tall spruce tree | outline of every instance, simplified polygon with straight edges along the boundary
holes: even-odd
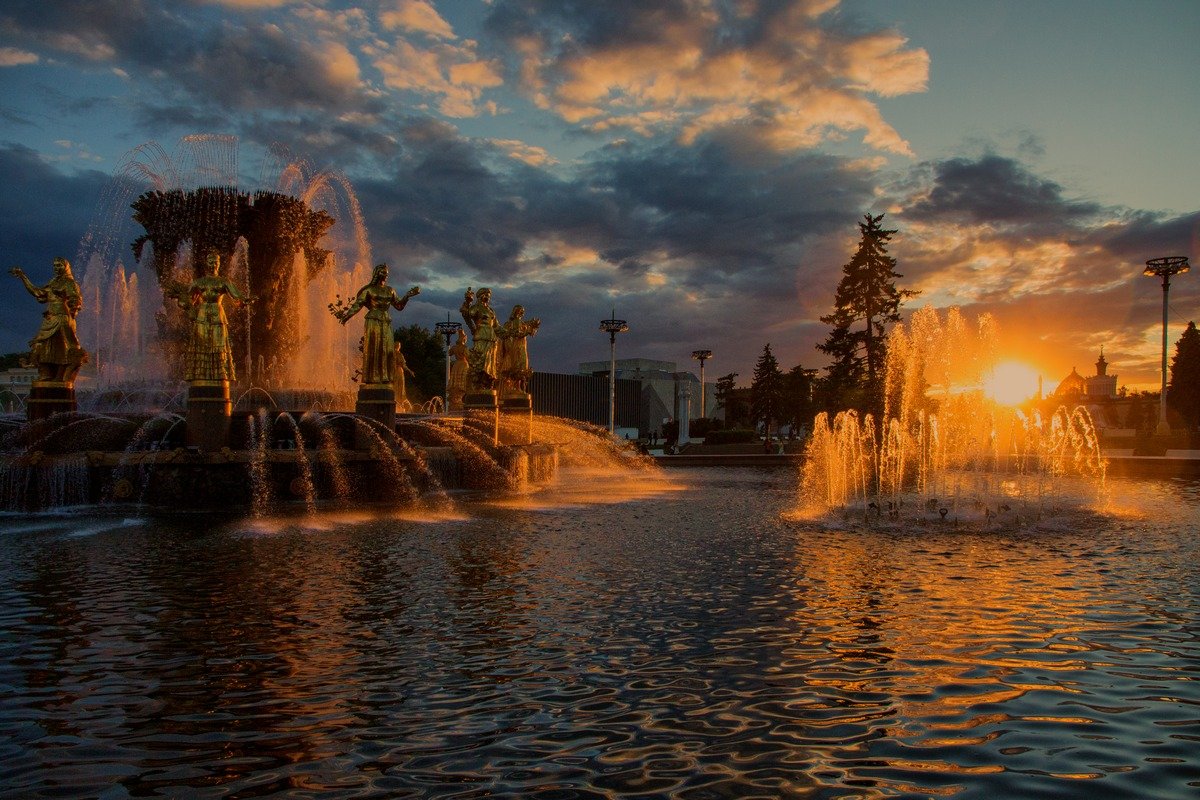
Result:
[[[833,359],[827,368],[823,393],[828,403],[877,413],[881,410],[887,326],[900,320],[899,307],[906,300],[919,292],[896,288],[896,280],[904,276],[895,271],[897,261],[886,253],[889,240],[896,231],[882,228],[883,215],[873,216],[868,213],[859,224],[861,238],[857,251],[849,262],[843,266],[843,276],[836,290],[834,312],[820,320],[833,327],[827,339],[816,347]]]
[[[1170,364],[1170,375],[1167,391],[1167,403],[1183,420],[1189,431],[1194,431],[1200,423],[1200,334],[1194,322],[1190,321],[1185,331],[1177,342],[1175,353]]]
[[[782,412],[783,400],[783,375],[768,343],[765,347],[756,364],[751,385],[751,415],[756,426],[759,422],[764,423],[764,432],[769,438],[772,422],[779,419]]]

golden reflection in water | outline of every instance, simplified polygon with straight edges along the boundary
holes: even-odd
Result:
[[[681,480],[658,471],[628,473],[600,467],[564,466],[554,482],[524,493],[495,498],[489,501],[490,506],[533,511],[629,502],[652,499],[662,495],[687,490],[687,485]]]
[[[1096,574],[1075,570],[1075,562],[1051,548],[1041,548],[1035,573],[1024,558],[1010,558],[1013,539],[1001,536],[904,534],[896,535],[859,531],[824,537],[816,548],[801,541],[795,552],[793,591],[798,610],[790,617],[801,635],[791,656],[794,670],[805,671],[805,684],[857,695],[884,695],[884,700],[871,704],[892,709],[887,735],[920,748],[986,743],[997,734],[967,735],[967,731],[1001,723],[1010,716],[986,711],[998,704],[1020,707],[1012,702],[1033,691],[1078,694],[1068,675],[1088,665],[1071,654],[1090,649],[1068,634],[1086,627],[1087,598],[1100,588]],[[964,773],[1003,769],[891,758],[886,761],[893,768]],[[836,653],[842,668],[814,671],[803,663],[807,653]],[[1064,672],[1063,680],[1030,684],[1021,680],[1024,665],[1035,660],[1040,673]],[[1095,724],[1091,719],[1063,715],[1053,719],[1057,724]],[[963,720],[974,706],[981,712]],[[933,787],[920,787],[920,793],[934,793]]]

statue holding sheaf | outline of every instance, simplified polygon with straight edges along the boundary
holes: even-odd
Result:
[[[528,358],[527,338],[536,334],[540,326],[540,319],[525,320],[525,308],[519,304],[514,306],[509,318],[499,329],[500,353],[499,358],[500,366],[499,371],[504,390],[509,393],[524,394],[527,390],[527,383],[532,374]]]
[[[490,304],[491,292],[490,288],[482,287],[476,295],[470,287],[465,293],[463,302],[460,307],[460,312],[468,329],[472,335],[472,346],[468,356],[469,370],[469,381],[471,388],[479,390],[491,390],[496,388],[500,377],[498,356],[499,332],[500,326],[496,315]]]

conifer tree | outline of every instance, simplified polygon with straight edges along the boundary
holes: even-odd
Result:
[[[765,347],[756,364],[751,385],[751,415],[755,424],[762,422],[767,436],[769,439],[772,421],[777,420],[781,414],[783,402],[783,375],[768,343]]]
[[[749,389],[736,387],[736,379],[739,373],[731,372],[719,378],[716,383],[715,394],[717,403],[716,408],[724,410],[724,423],[726,428],[735,428],[744,423],[749,412],[746,397]]]
[[[864,410],[878,411],[881,405],[887,326],[898,321],[900,304],[919,292],[896,288],[896,279],[904,277],[895,271],[897,261],[886,253],[889,240],[896,231],[882,228],[883,215],[873,216],[868,213],[859,224],[861,236],[857,251],[849,262],[843,266],[843,276],[836,290],[834,313],[821,317],[821,321],[832,326],[831,332],[818,349],[832,357],[825,380],[825,395],[829,401]]]
[[[810,426],[816,413],[814,406],[814,380],[817,370],[807,369],[799,364],[784,374],[782,382],[782,409],[779,422],[790,424],[794,430],[802,426]]]
[[[1167,403],[1183,420],[1189,430],[1195,430],[1200,422],[1200,334],[1194,322],[1190,321],[1185,331],[1176,344],[1176,350],[1170,365],[1170,377],[1167,389]]]

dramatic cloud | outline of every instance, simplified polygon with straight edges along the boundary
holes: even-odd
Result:
[[[451,27],[427,0],[395,0],[390,10],[385,7],[380,14],[380,20],[386,29],[397,29],[428,34],[435,37],[446,39],[456,38]]]
[[[894,247],[906,284],[923,291],[921,301],[995,314],[1019,350],[1067,356],[1082,367],[1094,361],[1102,345],[1113,364],[1121,363],[1137,379],[1153,366],[1146,353],[1162,322],[1158,284],[1140,276],[1145,261],[1157,255],[1194,253],[1200,213],[1173,216],[1116,208],[1067,197],[1063,188],[1015,159],[987,153],[979,158],[957,158],[918,165],[904,181],[891,221],[899,228]],[[1179,308],[1196,307],[1200,292],[1181,280],[1172,300]]]
[[[502,79],[491,64],[475,58],[473,42],[460,45],[445,43],[421,45],[399,39],[386,49],[369,47],[366,51],[388,88],[438,97],[437,110],[447,117],[469,117],[480,113],[479,103],[483,90],[501,85]]]
[[[978,159],[956,158],[929,166],[933,173],[931,185],[925,195],[915,199],[905,210],[907,218],[929,222],[960,221],[998,225],[1038,225],[1048,222],[1062,224],[1094,217],[1101,209],[1096,203],[1064,199],[1062,187],[1054,182],[1035,175],[1024,165],[1013,159],[991,154]]]
[[[506,44],[515,73],[535,102],[569,122],[596,131],[622,127],[644,134],[665,130],[678,131],[686,144],[707,131],[735,124],[758,130],[761,141],[779,149],[807,148],[846,131],[861,131],[868,146],[909,155],[909,145],[881,116],[867,95],[890,96],[924,90],[928,73],[928,54],[908,47],[905,38],[891,30],[860,33],[838,28],[823,17],[837,2],[736,3],[629,0],[599,4],[565,4],[548,0],[496,0],[488,22],[490,31]]]

